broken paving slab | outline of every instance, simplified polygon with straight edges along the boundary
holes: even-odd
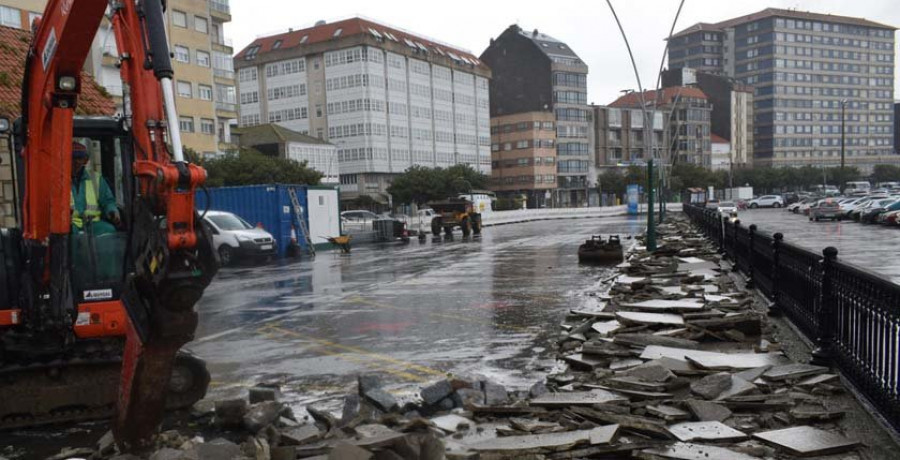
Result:
[[[813,376],[803,380],[797,383],[797,386],[806,388],[811,387],[821,384],[830,382],[838,378],[838,374],[821,374],[819,375]]]
[[[616,334],[612,342],[629,346],[646,346],[651,345],[666,346],[676,348],[684,348],[695,349],[699,347],[699,343],[695,341],[681,338],[661,336],[652,334],[628,333]]]
[[[723,405],[708,401],[700,400],[690,399],[685,401],[685,403],[688,408],[699,421],[723,421],[732,415],[732,411]]]
[[[615,320],[600,322],[595,322],[591,327],[594,331],[598,333],[602,336],[605,336],[622,328],[622,324]]]
[[[667,422],[673,422],[690,420],[691,414],[688,412],[672,406],[660,405],[652,405],[646,407],[647,413],[662,419]]]
[[[765,379],[771,381],[780,381],[811,376],[828,372],[830,368],[802,363],[795,363],[785,365],[772,367],[761,376]]]
[[[456,414],[446,414],[448,415],[439,416],[431,419],[431,422],[438,428],[449,433],[454,433],[459,430],[467,430],[475,426],[475,423],[469,419]]]
[[[747,438],[746,434],[717,421],[703,421],[699,422],[685,422],[672,425],[668,427],[669,432],[681,441],[705,440],[706,441],[739,441]]]
[[[668,459],[687,460],[758,460],[758,458],[723,447],[711,446],[699,444],[680,442],[669,446],[663,447],[656,447],[643,450],[642,453],[649,454]]]
[[[646,346],[640,357],[644,359],[651,360],[665,357],[689,362],[704,369],[713,370],[750,369],[768,365],[775,366],[789,364],[790,360],[781,353],[726,353],[657,346]]]
[[[598,445],[611,443],[618,431],[618,425],[608,425],[590,430],[582,430],[558,433],[551,433],[502,437],[469,445],[470,449],[481,452],[500,452],[509,453],[514,452],[520,455],[542,452],[564,450],[580,444]]]
[[[724,400],[754,392],[758,390],[758,387],[754,384],[732,374],[731,379],[731,385],[714,399],[719,401]]]
[[[622,306],[641,310],[660,311],[667,311],[671,310],[678,311],[692,311],[703,310],[705,307],[702,301],[682,300],[647,300],[641,302],[621,304]]]
[[[604,389],[596,389],[591,391],[583,392],[548,393],[530,401],[530,405],[534,406],[553,407],[575,406],[582,405],[589,406],[594,404],[616,402],[628,402],[628,398]]]
[[[627,325],[674,325],[679,326],[685,324],[682,315],[667,313],[626,312],[616,312],[616,319],[620,322]]]
[[[752,437],[776,448],[797,456],[806,457],[815,457],[839,453],[851,450],[857,447],[860,443],[847,438],[841,435],[808,426],[800,426],[783,429],[756,433]]]
[[[570,355],[563,357],[563,360],[573,367],[582,370],[587,370],[589,371],[599,367],[606,367],[609,363],[608,359],[598,358],[592,355],[585,355],[581,353]]]

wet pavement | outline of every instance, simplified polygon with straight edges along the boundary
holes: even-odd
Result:
[[[807,216],[791,213],[781,209],[756,209],[740,211],[739,215],[742,225],[756,224],[759,230],[772,234],[778,232],[784,233],[785,241],[820,253],[827,246],[837,247],[840,259],[880,274],[900,284],[900,260],[896,259],[897,249],[900,245],[900,228],[881,225],[862,224],[851,221],[834,222],[830,221],[810,222]]]
[[[448,375],[472,378],[485,377],[514,388],[527,388],[556,365],[550,348],[556,329],[547,325],[557,324],[567,310],[595,300],[580,293],[612,273],[610,269],[578,266],[576,251],[579,244],[594,233],[638,234],[644,227],[639,218],[618,218],[548,221],[486,228],[481,239],[433,242],[430,236],[425,243],[355,246],[350,256],[321,251],[315,259],[286,265],[222,270],[199,304],[200,320],[198,339],[187,347],[207,361],[213,377],[210,393],[213,397],[240,395],[246,387],[262,382],[278,382],[294,407],[345,395],[359,373],[378,372],[386,377],[396,393]]]

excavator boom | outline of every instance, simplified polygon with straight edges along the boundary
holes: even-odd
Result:
[[[207,230],[199,224],[193,196],[206,180],[206,171],[184,160],[173,91],[173,72],[164,20],[164,0],[49,0],[43,16],[35,21],[31,46],[25,64],[17,150],[23,175],[21,229],[3,233],[0,265],[23,267],[21,276],[7,292],[0,292],[0,318],[17,318],[0,324],[0,375],[15,376],[16,366],[39,373],[44,367],[78,375],[75,365],[63,368],[59,363],[86,350],[104,349],[103,359],[120,365],[113,431],[120,448],[127,450],[147,447],[162,418],[173,368],[198,370],[196,363],[186,365],[178,350],[192,339],[198,320],[193,308],[219,267]],[[105,15],[110,21],[116,38],[127,109],[118,133],[125,146],[118,160],[123,170],[119,200],[123,218],[113,234],[96,236],[90,223],[73,228],[72,163],[74,116],[82,86],[81,70]],[[58,382],[47,386],[63,404],[69,396]],[[86,259],[91,267],[106,264],[100,276],[87,276]],[[188,379],[202,384],[201,398],[209,379],[207,374]],[[107,369],[85,366],[101,370],[97,380],[111,381]],[[191,402],[181,398],[176,404],[182,406]],[[197,396],[196,386],[187,395]]]

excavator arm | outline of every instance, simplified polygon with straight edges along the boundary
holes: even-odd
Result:
[[[173,92],[173,73],[164,21],[164,0],[50,0],[41,19],[34,21],[34,35],[26,63],[22,103],[24,181],[22,230],[27,275],[22,312],[32,329],[58,333],[62,341],[71,340],[71,330],[77,310],[72,292],[71,229],[71,159],[73,118],[81,89],[80,72],[105,14],[109,15],[117,42],[125,91],[126,123],[131,143],[133,191],[127,216],[128,244],[123,266],[130,267],[120,296],[128,317],[113,432],[121,449],[128,450],[147,447],[162,418],[169,379],[178,350],[192,339],[198,320],[193,308],[219,267],[208,233],[197,221],[193,194],[206,180],[205,170],[184,160]]]

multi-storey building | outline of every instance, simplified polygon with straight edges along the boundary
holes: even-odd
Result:
[[[556,204],[562,206],[579,206],[598,203],[595,187],[596,173],[591,144],[591,108],[587,104],[587,80],[588,67],[566,43],[535,30],[528,32],[515,25],[506,29],[481,55],[481,59],[490,66],[493,73],[491,85],[491,117],[530,112],[551,111],[556,118],[558,162]]]
[[[557,136],[556,117],[552,112],[529,112],[493,117],[491,118],[492,166],[491,189],[501,197],[526,196],[528,208],[536,208],[552,205],[553,194],[550,192],[556,188],[557,180]]]
[[[437,167],[467,164],[486,174],[490,174],[489,69],[470,53],[391,27],[361,18],[353,18],[332,23],[319,22],[314,27],[256,39],[236,56],[235,66],[239,70],[240,126],[273,123],[332,142],[338,147],[342,199],[354,199],[363,194],[385,203],[391,179],[414,165]]]
[[[759,12],[714,24],[701,23],[675,34],[669,44],[669,66],[674,69],[687,67],[728,76],[755,87],[754,102],[754,158],[756,164],[795,166],[804,165],[839,164],[844,149],[847,163],[867,170],[877,163],[897,162],[893,144],[892,107],[894,79],[894,27],[858,18],[770,8]],[[844,146],[841,142],[841,119],[846,123]]]
[[[639,92],[631,92],[622,96],[608,106],[612,108],[632,108],[631,125],[634,129],[636,120],[642,123],[641,111],[642,103],[646,106],[654,106],[662,112],[659,116],[662,120],[653,119],[653,128],[657,130],[657,123],[668,128],[666,144],[661,151],[663,159],[669,159],[668,163],[677,162],[685,162],[709,167],[711,163],[711,117],[712,107],[706,95],[699,88],[686,86],[664,88],[661,92],[653,91],[645,91],[642,98]],[[642,130],[644,125],[637,125]]]
[[[169,0],[166,14],[170,43],[174,57],[176,102],[184,145],[204,155],[213,155],[230,149],[230,121],[237,118],[234,75],[232,60],[233,49],[224,36],[223,25],[231,20],[229,0]],[[123,86],[117,65],[119,55],[113,32],[108,21],[104,21],[95,37],[91,53],[84,66],[117,102],[117,113],[122,114]],[[28,30],[33,19],[41,15],[46,5],[46,0],[0,0],[0,24]]]
[[[728,77],[688,68],[666,70],[663,74],[662,81],[663,87],[676,86],[696,86],[707,96],[712,107],[710,128],[713,135],[729,142],[729,164],[738,168],[752,166],[753,160],[753,88]],[[718,151],[723,148],[719,144]]]
[[[622,108],[596,105],[593,108],[594,151],[595,159],[598,168],[645,164],[647,159],[646,155],[650,147],[648,138],[649,128],[643,121],[643,112],[639,109]],[[652,111],[653,123],[652,155],[657,158],[664,158],[664,154],[667,150],[667,115],[660,110]]]

